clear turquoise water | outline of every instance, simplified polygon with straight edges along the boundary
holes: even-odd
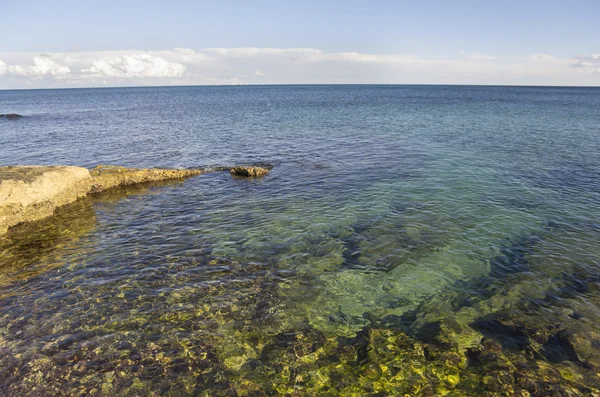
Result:
[[[16,112],[27,116],[17,121],[0,120],[0,165],[25,164],[120,165],[140,167],[189,167],[262,161],[276,166],[265,179],[235,180],[225,173],[204,174],[181,183],[147,186],[95,196],[60,211],[53,219],[13,230],[0,249],[0,343],[1,355],[0,390],[18,396],[36,389],[51,394],[292,395],[371,395],[472,393],[554,395],[563,391],[585,396],[597,389],[600,360],[600,163],[600,88],[566,88],[412,86],[278,86],[269,87],[188,87],[80,90],[0,91],[0,113]],[[381,332],[399,348],[377,357]],[[346,348],[361,352],[366,339],[369,355],[344,362]],[[497,358],[490,364],[478,356],[491,349]],[[446,365],[449,353],[459,357],[454,365]],[[408,347],[395,342],[408,337]],[[426,349],[439,351],[433,359]]]

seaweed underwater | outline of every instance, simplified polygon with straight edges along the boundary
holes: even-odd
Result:
[[[254,87],[250,89],[186,89],[158,90],[174,101],[157,101],[153,90],[119,89],[77,94],[104,107],[106,94],[123,110],[27,117],[26,123],[5,123],[6,161],[74,162],[126,160],[136,166],[191,166],[200,158],[219,164],[267,158],[278,166],[263,180],[243,180],[212,173],[180,183],[101,193],[58,210],[53,218],[13,228],[0,243],[0,396],[274,396],[600,396],[600,230],[597,218],[597,93],[573,89],[434,87]],[[71,104],[66,92],[50,92],[59,108]],[[273,103],[268,116],[257,96]],[[67,153],[64,139],[80,143]],[[48,140],[47,152],[32,150]],[[556,98],[573,98],[572,104],[555,102]],[[29,142],[22,137],[29,131],[37,136]],[[151,135],[138,126],[154,126]],[[567,129],[574,119],[578,129]],[[123,138],[133,143],[124,149]]]
[[[495,256],[490,258],[488,275],[457,281],[418,301],[403,301],[400,295],[394,305],[393,272],[445,246],[447,241],[434,238],[424,229],[422,247],[399,234],[398,243],[405,255],[395,259],[396,266],[365,270],[345,263],[357,257],[339,254],[337,267],[307,273],[298,265],[290,267],[264,262],[243,262],[214,255],[210,248],[194,250],[180,256],[142,255],[113,280],[107,280],[100,263],[89,263],[87,268],[63,272],[54,265],[28,273],[28,280],[39,278],[38,290],[18,293],[23,280],[3,277],[2,311],[0,316],[1,390],[6,395],[200,395],[221,396],[300,395],[591,395],[600,389],[595,369],[600,365],[600,335],[594,326],[599,322],[598,301],[597,230],[549,224],[536,233],[501,243]],[[26,234],[30,239],[7,249],[15,255],[25,257],[37,240],[45,243],[45,250],[34,250],[37,255],[56,255],[68,263],[83,252],[72,249],[73,239],[85,239],[95,227],[94,209],[110,206],[110,196],[100,196],[65,209],[44,227],[14,232]],[[393,283],[382,289],[389,299],[370,309],[331,294],[331,277],[337,277],[339,289],[350,288],[373,277]],[[400,224],[378,228],[390,220],[379,218],[363,228],[346,228],[342,238],[334,232],[327,234],[340,250],[357,250],[354,241],[376,240],[382,230],[399,230]],[[565,262],[561,248],[579,243],[579,257]],[[87,222],[77,223],[69,211],[88,214]],[[50,232],[52,225],[71,232],[60,236]],[[369,250],[360,249],[367,256],[363,263],[373,263]],[[315,251],[315,259],[331,250]],[[11,274],[5,265],[2,273]],[[31,256],[30,263],[41,260]]]

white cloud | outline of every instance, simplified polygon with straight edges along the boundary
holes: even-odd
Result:
[[[211,55],[212,59],[245,59],[249,60],[264,59],[275,59],[296,62],[313,63],[335,61],[344,61],[362,63],[380,63],[409,62],[420,58],[413,55],[365,54],[354,52],[341,52],[327,53],[319,49],[305,48],[264,48],[248,47],[246,48],[208,48],[201,50]]]
[[[580,69],[592,74],[594,76],[600,76],[600,54],[592,54],[590,55],[577,55],[572,57],[578,61],[572,64],[571,63],[571,67],[576,69]]]
[[[342,62],[364,63],[379,64],[394,64],[411,63],[420,60],[420,57],[411,55],[399,55],[377,54],[365,54],[354,52],[338,52],[340,53],[319,54],[318,58],[317,56],[310,60],[319,62],[325,60],[329,61]]]
[[[498,84],[531,85],[599,85],[600,54],[562,58],[546,54],[507,57],[489,55],[476,52],[464,52],[451,57],[431,56],[419,56],[407,54],[374,54],[354,52],[331,52],[310,48],[211,48],[196,50],[183,48],[155,51],[142,51],[138,50],[57,52],[46,54],[22,53],[0,53],[0,76],[0,88],[38,87],[72,87],[83,86],[244,84],[260,82],[266,84],[358,83],[397,84]]]
[[[68,66],[61,65],[48,58],[39,57],[35,57],[33,64],[29,69],[30,73],[38,75],[45,75],[60,76],[68,74],[70,70]]]
[[[266,48],[243,47],[232,48],[207,48],[201,51],[223,57],[245,57],[268,56],[291,54],[318,55],[323,54],[322,50],[307,48]]]
[[[583,68],[594,67],[594,63],[590,61],[580,61],[572,65],[575,67],[581,67]]]
[[[570,66],[577,68],[588,69],[592,69],[594,74],[600,73],[600,53],[596,53],[589,55],[580,55],[573,57],[578,61]]]
[[[180,48],[176,48],[172,50],[156,51],[146,52],[151,55],[161,57],[170,61],[183,64],[198,64],[210,62],[214,59],[203,52],[199,52],[192,49]]]
[[[8,67],[8,71],[11,73],[24,76],[52,76],[57,77],[64,76],[70,73],[70,69],[69,67],[58,63],[47,57],[35,56],[32,63],[29,67],[23,67],[19,65],[11,66]]]
[[[115,77],[122,78],[148,78],[179,77],[185,72],[186,67],[179,63],[168,61],[162,57],[151,55],[147,53],[136,54],[104,58],[93,60],[90,67],[82,69],[82,72],[97,76]]]
[[[530,56],[531,59],[542,60],[550,60],[555,59],[555,57],[551,55],[542,53],[535,53]]]
[[[0,76],[6,73],[7,69],[7,66],[5,62],[1,60],[0,61]]]

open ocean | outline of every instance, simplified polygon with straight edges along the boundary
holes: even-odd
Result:
[[[24,114],[20,120],[0,120],[0,165],[106,165],[175,168],[266,162],[275,165],[269,176],[258,179],[234,179],[227,172],[205,174],[188,180],[126,188],[82,199],[43,221],[14,228],[0,243],[0,395],[261,396],[265,395],[312,396],[479,395],[584,396],[600,394],[600,88],[452,86],[244,86],[0,91],[0,112]]]

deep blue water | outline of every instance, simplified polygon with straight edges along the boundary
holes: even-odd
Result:
[[[525,363],[547,362],[561,374],[571,370],[575,384],[595,387],[594,369],[600,360],[600,88],[429,86],[257,86],[249,87],[191,87],[0,91],[0,112],[24,114],[20,120],[0,120],[0,165],[109,164],[139,167],[190,167],[265,162],[275,165],[269,176],[256,180],[235,180],[225,173],[206,174],[181,183],[147,187],[86,199],[42,225],[43,233],[24,228],[5,244],[0,274],[0,339],[7,357],[27,357],[27,362],[83,349],[89,339],[102,348],[90,360],[113,362],[117,343],[151,343],[199,340],[207,333],[227,371],[239,370],[233,360],[271,362],[238,332],[278,335],[310,328],[330,338],[354,338],[367,328],[392,329],[426,344],[431,323],[454,336],[451,345],[462,354],[482,344],[482,337],[505,341],[532,335],[513,335],[506,318],[541,327],[548,335],[516,349]],[[43,349],[66,335],[81,335],[69,348]],[[563,342],[562,332],[575,333],[575,340],[599,340],[592,347]],[[27,384],[27,377],[0,375],[4,383]],[[85,358],[76,357],[55,365],[70,368]],[[149,390],[157,390],[157,375],[145,377]],[[172,347],[164,355],[177,358],[181,352]],[[115,385],[115,392],[124,393],[130,386]],[[234,353],[222,347],[242,343]]]

